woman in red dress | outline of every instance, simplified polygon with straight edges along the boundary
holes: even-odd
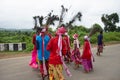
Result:
[[[82,60],[82,64],[84,68],[85,72],[87,72],[87,73],[91,71],[92,69],[93,71],[92,59],[92,57],[94,62],[94,58],[91,50],[91,47],[88,36],[84,36],[84,44],[83,49]]]
[[[65,55],[67,51],[66,43],[65,42],[63,38],[62,37],[62,36],[65,32],[65,28],[63,27],[60,28],[59,27],[56,33],[56,36],[51,39],[47,46],[47,50],[51,51],[50,52],[49,63],[49,80],[64,80],[64,77],[62,73],[63,71],[63,58],[62,60],[63,55]]]

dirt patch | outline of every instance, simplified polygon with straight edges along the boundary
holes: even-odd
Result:
[[[0,52],[0,59],[11,58],[16,57],[29,56],[31,55],[31,52]]]

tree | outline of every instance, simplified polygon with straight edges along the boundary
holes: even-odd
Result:
[[[105,27],[104,28],[105,32],[107,32],[111,31],[113,31],[111,32],[116,31],[117,28],[116,23],[120,22],[119,21],[119,17],[117,13],[113,13],[109,15],[107,14],[103,14],[101,18],[102,22],[103,22]]]
[[[116,31],[119,32],[120,32],[120,27],[118,27]]]
[[[83,13],[79,12],[71,19],[73,20],[71,20],[67,23],[66,24],[66,28],[69,29],[73,27],[72,25],[78,18],[78,21],[81,21],[82,14]]]

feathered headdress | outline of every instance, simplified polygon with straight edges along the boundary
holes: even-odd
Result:
[[[46,17],[40,16],[35,16],[33,17],[34,21],[35,24],[33,25],[35,25],[34,28],[35,29],[38,27],[48,27],[50,25],[54,25],[55,20],[56,21],[59,21],[59,19],[58,15],[52,15],[53,9]],[[43,20],[46,20],[45,24],[43,24]],[[39,25],[38,23],[39,21]]]
[[[62,11],[61,9],[61,14],[59,18],[59,22],[58,27],[60,27],[63,21],[63,19],[65,15],[65,13],[69,10],[66,8],[62,5],[61,4]]]
[[[103,31],[102,30],[102,29],[98,24],[94,24],[90,31],[89,35],[87,36],[90,37],[96,33],[97,32]]]
[[[66,28],[72,28],[72,24],[78,19],[80,22],[81,20],[82,15],[81,12],[79,12],[72,18],[73,19],[68,22],[70,23],[66,23]]]

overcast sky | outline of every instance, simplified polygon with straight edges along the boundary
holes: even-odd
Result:
[[[66,13],[65,18],[65,20],[66,22],[70,20],[76,13],[80,11],[81,12],[83,16],[82,17],[82,21],[80,22],[75,22],[74,25],[76,24],[78,25],[82,25],[86,27],[91,27],[94,23],[98,23],[99,24],[103,27],[103,23],[101,22],[101,18],[102,14],[105,14],[118,13],[118,14],[120,18],[120,0],[0,0],[0,28],[8,28],[25,29],[29,29],[33,28],[34,24],[33,18],[32,17],[36,15],[42,15],[46,16],[52,9],[54,12],[54,14],[56,14],[60,15],[61,9],[61,5],[65,5],[63,6],[69,9],[68,13]],[[116,25],[119,25],[120,27],[120,23]]]

